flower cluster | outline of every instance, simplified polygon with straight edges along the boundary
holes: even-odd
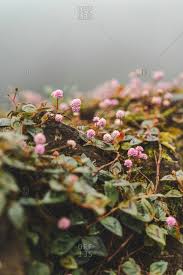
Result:
[[[96,127],[100,128],[104,128],[106,125],[106,119],[97,117],[96,115],[93,119],[93,123],[94,122]]]
[[[43,133],[39,133],[34,136],[34,141],[36,144],[35,149],[34,147],[34,152],[37,154],[44,154],[45,150],[46,137],[45,136]]]
[[[147,160],[148,157],[147,154],[143,153],[144,150],[142,146],[136,146],[136,148],[131,148],[127,151],[129,152],[127,153],[129,158],[132,157],[138,159],[142,159]],[[124,166],[125,166],[130,169],[133,165],[133,163],[131,159],[126,159],[124,162]]]
[[[104,100],[100,102],[99,107],[103,109],[109,107],[117,106],[119,103],[120,102],[116,99],[107,99],[109,98],[105,99]]]
[[[89,129],[89,131],[88,129],[86,134],[88,139],[90,140],[94,138],[96,134],[94,130],[93,129]]]
[[[55,117],[55,121],[59,123],[61,123],[63,119],[63,116],[60,114],[56,114]]]
[[[78,98],[72,100],[70,105],[73,112],[74,113],[79,113],[80,111],[81,104],[81,100]]]

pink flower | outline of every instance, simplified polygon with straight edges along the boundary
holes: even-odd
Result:
[[[63,116],[60,114],[56,114],[55,117],[55,121],[59,123],[61,123],[63,119]]]
[[[117,126],[119,126],[123,124],[123,122],[119,119],[115,119],[114,124]]]
[[[62,103],[59,105],[59,109],[64,112],[65,110],[66,112],[69,108],[69,105],[66,103]]]
[[[101,119],[97,116],[96,115],[93,119],[93,122],[96,123]]]
[[[81,104],[81,100],[78,98],[74,99],[73,99],[70,105],[71,105],[72,111],[75,113],[79,113],[80,111]]]
[[[164,72],[160,71],[155,71],[152,76],[153,80],[158,81],[159,81],[164,78]]]
[[[142,146],[136,146],[136,148],[135,149],[139,152],[143,152],[144,150]]]
[[[120,102],[116,99],[111,99],[111,105],[114,106],[118,105],[119,103]]]
[[[34,142],[37,144],[42,144],[46,143],[46,138],[44,134],[43,133],[39,133],[35,135],[34,138]]]
[[[63,91],[58,89],[58,90],[53,91],[51,94],[52,96],[58,99],[59,98],[63,98]]]
[[[96,134],[94,130],[93,129],[89,129],[89,131],[88,129],[86,135],[87,133],[87,137],[89,140],[95,137]]]
[[[148,158],[147,154],[139,152],[138,158],[142,159],[147,160]]]
[[[73,150],[76,146],[76,142],[73,140],[67,140],[67,145],[71,147],[72,147]]]
[[[162,101],[161,97],[157,96],[153,96],[155,97],[152,97],[152,102],[151,100],[152,104],[159,105],[160,105]]]
[[[173,95],[171,93],[167,92],[166,94],[165,92],[164,99],[170,100],[171,98],[172,100]]]
[[[130,158],[130,156],[133,157],[137,157],[139,153],[139,151],[134,148],[130,148],[128,151],[128,153],[127,153]]]
[[[168,100],[163,100],[163,106],[167,107],[168,106],[170,105],[170,101]]]
[[[42,144],[37,144],[34,149],[34,152],[37,154],[41,154],[39,155],[44,154],[45,150],[45,146]]]
[[[145,97],[149,96],[149,90],[143,90],[142,92],[142,96]]]
[[[120,132],[118,130],[114,130],[111,134],[111,137],[114,139],[120,136]]]
[[[119,119],[123,118],[125,115],[125,111],[121,110],[118,110],[116,113],[116,118]]]
[[[176,219],[172,216],[170,216],[166,218],[166,222],[169,227],[174,227],[177,223]]]
[[[96,127],[97,126],[101,128],[104,128],[106,125],[106,120],[103,118],[99,119],[100,120],[96,123]]]
[[[133,164],[131,160],[130,159],[126,159],[124,162],[124,166],[125,166],[130,169],[131,168]]]
[[[112,136],[110,134],[106,133],[105,135],[104,133],[103,140],[104,142],[109,143],[113,140]]]
[[[66,230],[71,226],[71,222],[70,219],[66,218],[68,217],[63,217],[61,218],[60,218],[57,224],[58,228],[62,230]]]

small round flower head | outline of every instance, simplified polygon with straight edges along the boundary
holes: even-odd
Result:
[[[87,133],[87,137],[89,140],[95,137],[96,134],[94,130],[93,129],[89,129],[89,131],[88,129],[86,135]]]
[[[43,133],[39,133],[35,135],[34,138],[34,142],[37,144],[42,144],[46,143],[46,138],[44,134]]]
[[[142,92],[142,96],[145,97],[149,96],[149,90],[145,89],[147,90],[143,90]]]
[[[170,105],[170,101],[168,100],[163,100],[163,106],[167,107],[168,106]]]
[[[116,113],[116,118],[119,119],[123,118],[125,115],[125,111],[121,110],[118,110]]]
[[[106,120],[103,118],[99,119],[99,120],[96,124],[96,126],[100,128],[104,128],[106,125]]]
[[[142,159],[147,160],[148,158],[147,154],[139,152],[138,158]]]
[[[56,150],[55,150],[52,155],[55,157],[58,157],[60,155],[58,151]]]
[[[70,225],[71,227],[71,223],[70,219],[67,218],[67,217],[63,217],[58,220],[58,225],[57,223],[58,228],[62,230],[66,230],[69,229]]]
[[[120,132],[118,130],[114,130],[111,134],[111,136],[114,140],[115,139],[120,136]]]
[[[171,98],[172,100],[173,95],[169,92],[167,92],[166,94],[165,92],[164,99],[170,100]]]
[[[143,152],[144,150],[142,146],[136,146],[136,148],[135,149],[139,152]]]
[[[79,178],[77,178],[79,177],[74,174],[70,174],[66,179],[67,183],[71,184],[69,183],[73,184],[77,182]]]
[[[129,157],[137,157],[139,152],[138,150],[134,148],[130,148],[128,151],[128,153],[127,153]]]
[[[176,219],[172,216],[170,216],[166,218],[166,222],[169,227],[174,227],[177,223]]]
[[[69,108],[69,105],[66,103],[62,103],[59,105],[59,109],[64,112],[65,110],[66,112]]]
[[[164,77],[164,72],[160,71],[155,71],[155,73],[154,71],[152,76],[153,80],[158,81],[162,80]]]
[[[104,142],[109,143],[113,140],[112,136],[108,133],[106,133],[105,135],[104,133],[103,140]]]
[[[96,115],[93,119],[93,122],[96,123],[101,119],[97,116]]]
[[[152,97],[152,102],[151,100],[152,104],[159,105],[161,104],[162,100],[160,96],[156,96]]]
[[[128,168],[129,170],[131,168],[133,164],[131,160],[130,159],[126,159],[124,162],[124,166]]]
[[[44,154],[45,150],[45,146],[42,144],[37,144],[34,149],[34,152],[37,154],[41,154],[39,155]]]
[[[117,126],[123,125],[123,122],[119,119],[115,119],[114,124]]]
[[[58,90],[53,91],[51,94],[52,96],[58,99],[59,98],[63,98],[63,91],[58,89]]]
[[[118,105],[119,103],[120,102],[116,99],[111,99],[111,105],[114,106]]]
[[[61,123],[63,119],[63,116],[60,114],[56,114],[55,117],[55,121],[59,123]]]
[[[74,99],[73,99],[70,105],[71,105],[72,111],[75,113],[79,113],[80,111],[81,104],[81,100],[78,98]]]
[[[76,146],[76,142],[73,140],[67,140],[67,145],[71,147],[72,147],[73,150]]]

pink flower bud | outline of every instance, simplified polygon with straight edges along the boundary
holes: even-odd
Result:
[[[72,111],[75,113],[79,113],[80,111],[81,104],[81,100],[78,98],[74,99],[73,99],[70,105],[71,105]]]
[[[167,107],[168,106],[170,105],[170,101],[168,100],[163,100],[163,106]]]
[[[133,164],[131,160],[130,159],[126,159],[124,162],[124,166],[126,166],[129,170],[131,168]]]
[[[39,155],[44,154],[45,150],[45,146],[42,144],[37,144],[34,149],[34,152],[37,154],[41,154]]]
[[[96,115],[93,119],[93,122],[96,123],[101,119],[97,116]]]
[[[115,119],[114,124],[117,126],[123,125],[123,122],[119,119]]]
[[[166,218],[166,222],[169,227],[174,227],[177,223],[176,219],[172,216],[170,216]]]
[[[116,113],[116,118],[119,119],[123,118],[125,115],[125,111],[121,110],[118,110]]]
[[[136,148],[135,149],[139,152],[143,152],[144,150],[142,146],[136,146]]]
[[[164,77],[164,72],[160,71],[155,71],[152,76],[153,80],[158,81],[162,80]]]
[[[99,119],[99,120],[96,124],[96,126],[100,128],[104,128],[106,125],[106,120],[103,118]]]
[[[60,114],[56,114],[55,117],[55,121],[59,123],[61,123],[63,119],[63,116]]]
[[[147,160],[148,158],[147,154],[139,152],[138,158],[142,159]]]
[[[137,152],[139,151],[134,148],[130,148],[128,151],[128,153],[127,153],[129,157],[137,157],[139,152]]]
[[[58,90],[53,91],[51,94],[52,96],[58,99],[59,98],[63,98],[63,91],[58,89]]]
[[[68,217],[63,217],[61,218],[60,218],[57,224],[58,228],[62,230],[66,230],[69,229],[70,225],[71,227],[71,223],[70,219],[66,218]]]
[[[64,112],[68,110],[69,109],[69,105],[66,103],[62,103],[59,105],[59,109]]]
[[[73,150],[76,146],[76,142],[73,140],[67,140],[67,145],[71,147],[72,147]]]
[[[88,129],[86,135],[87,133],[87,137],[89,140],[95,137],[96,134],[94,130],[93,129],[89,129],[89,131]]]
[[[152,97],[152,102],[151,100],[152,104],[159,105],[160,105],[162,101],[161,97],[157,96],[153,96],[155,97]]]
[[[106,133],[105,135],[104,133],[103,140],[104,142],[109,143],[113,140],[112,136],[110,134]]]
[[[118,130],[114,130],[111,134],[112,138],[114,139],[120,136],[120,132]]]
[[[34,138],[34,142],[37,144],[42,144],[46,143],[46,138],[44,134],[43,133],[39,133],[35,135]]]

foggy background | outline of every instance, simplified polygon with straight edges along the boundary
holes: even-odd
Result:
[[[50,85],[56,88],[63,88],[63,86],[76,84],[82,91],[91,89],[108,79],[115,78],[122,82],[127,80],[128,72],[141,67],[144,71],[144,78],[148,78],[152,69],[164,69],[168,80],[183,70],[182,56],[183,36],[183,0],[88,0],[84,1],[80,0],[0,0],[0,91],[1,99],[9,86],[16,86],[22,89],[35,89],[39,91],[46,85]]]

